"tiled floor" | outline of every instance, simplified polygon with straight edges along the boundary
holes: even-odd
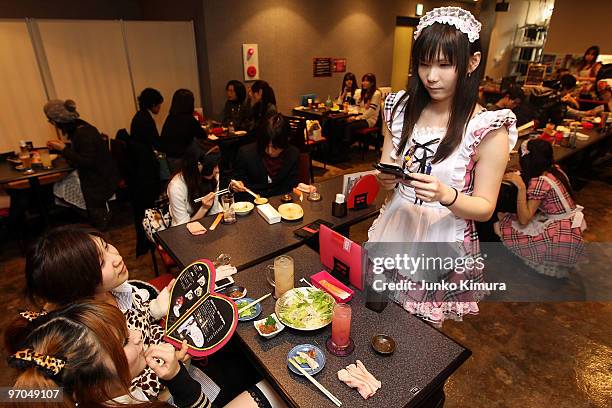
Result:
[[[446,322],[441,330],[473,351],[473,356],[451,377],[446,386],[447,401],[445,407],[555,407],[562,408],[591,407],[595,408],[612,407],[612,303],[502,303],[482,302],[480,315],[467,317],[463,322]],[[25,305],[22,293],[24,261],[15,244],[3,242],[0,248],[0,271],[2,278],[0,290],[0,335],[6,325]],[[578,202],[585,206],[586,219],[590,227],[585,236],[589,241],[612,242],[612,185],[604,182],[589,182],[578,193]],[[133,279],[148,279],[153,276],[150,256],[135,258],[134,243],[135,237],[128,208],[121,206],[118,210],[108,237],[123,255]],[[327,172],[318,171],[317,175],[327,177],[348,172],[368,169],[376,158],[370,153],[366,160],[355,160],[348,166],[338,167],[328,166]],[[363,241],[371,219],[351,229],[353,239]],[[11,385],[12,378],[8,370],[0,369],[0,385]],[[5,368],[6,354],[2,349],[0,367]]]

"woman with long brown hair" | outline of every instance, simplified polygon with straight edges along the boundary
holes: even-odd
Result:
[[[192,378],[182,362],[187,352],[186,341],[179,352],[170,344],[162,343],[144,348],[140,331],[128,329],[125,318],[118,309],[104,302],[86,300],[39,316],[31,313],[24,313],[11,324],[5,333],[5,345],[10,354],[9,364],[19,370],[14,387],[24,389],[55,389],[62,387],[61,401],[45,403],[38,402],[24,403],[25,407],[65,408],[78,406],[95,408],[122,405],[150,407],[170,405],[165,403],[151,401],[151,397],[130,386],[131,380],[146,367],[153,370],[172,395],[174,407],[208,408],[212,406],[198,382]],[[280,408],[287,407],[264,380],[240,394],[226,406],[234,408]]]
[[[369,230],[369,242],[450,243],[460,251],[457,255],[463,259],[477,257],[479,252],[478,237],[474,222],[488,220],[492,215],[511,147],[517,142],[516,117],[509,109],[488,112],[477,104],[478,88],[483,67],[481,63],[480,24],[471,13],[456,7],[443,7],[432,10],[422,17],[416,30],[411,63],[413,75],[407,90],[391,94],[385,102],[383,118],[385,138],[381,161],[399,165],[406,178],[384,173],[379,173],[379,183],[386,189],[394,191]],[[448,290],[434,286],[432,290],[421,282],[482,282],[482,264],[473,267],[461,273],[451,266],[439,271],[418,267],[413,270],[395,271],[391,278],[400,281],[411,280],[415,290],[396,291],[391,296],[408,311],[436,324],[441,324],[445,318],[461,319],[463,315],[478,312],[477,302],[484,293],[464,289]],[[419,246],[411,244],[408,252]]]
[[[378,90],[376,82],[376,76],[372,73],[367,73],[362,76],[362,81],[361,88],[355,90],[354,97],[355,103],[359,108],[360,114],[356,116],[349,116],[345,129],[344,146],[350,146],[353,141],[353,135],[356,130],[375,126],[379,117],[382,100],[382,93]]]

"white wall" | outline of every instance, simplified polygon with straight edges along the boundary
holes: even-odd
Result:
[[[493,30],[491,36],[487,61],[485,75],[495,79],[499,79],[508,74],[510,62],[512,55],[512,45],[516,28],[526,24],[542,24],[549,15],[550,7],[555,4],[555,0],[511,0],[508,12],[497,12],[495,16],[495,21]]]

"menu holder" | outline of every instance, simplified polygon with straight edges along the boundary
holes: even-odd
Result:
[[[331,275],[347,284],[350,284],[360,290],[364,289],[363,270],[363,259],[364,249],[358,244],[325,226],[321,224],[319,235],[320,261],[327,269],[331,271]]]
[[[176,279],[171,291],[171,298],[168,312],[165,321],[165,340],[179,348],[183,340],[187,340],[189,354],[195,357],[204,357],[214,353],[224,346],[229,340],[237,327],[238,319],[237,307],[229,297],[214,292],[215,280],[215,268],[210,260],[200,260],[194,262],[185,268]]]
[[[350,191],[347,202],[348,208],[357,210],[366,208],[373,203],[380,190],[380,187],[375,176],[371,174],[369,174],[360,178],[355,184]]]

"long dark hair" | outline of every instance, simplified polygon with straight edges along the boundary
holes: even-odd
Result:
[[[362,83],[364,80],[368,80],[371,84],[370,88],[366,89],[361,88],[361,99],[365,105],[366,104],[371,100],[371,99],[377,89],[376,78],[375,74],[371,73],[367,73],[362,76]]]
[[[347,72],[344,76],[340,92],[340,95],[344,92],[345,88],[346,81],[350,79],[351,81],[352,79],[352,84],[350,92],[353,97],[357,88],[357,83],[356,76],[351,72]]]
[[[203,176],[210,176],[218,165],[221,159],[221,155],[219,147],[211,144],[193,141],[186,151],[181,162],[180,172],[187,187],[189,202],[192,208],[191,217],[197,212],[201,205],[194,203],[194,200],[216,190],[217,184],[216,178],[207,179]],[[201,173],[197,164],[201,164],[203,167]]]
[[[268,119],[264,117],[268,108],[269,104],[276,106],[276,101],[275,94],[272,88],[267,81],[260,80],[256,80],[251,86],[252,92],[257,92],[262,91],[262,99],[254,105],[252,110],[255,121],[258,121],[263,118]]]
[[[561,182],[572,198],[574,198],[574,193],[566,174],[555,164],[553,156],[553,149],[551,143],[541,139],[534,139],[527,142],[528,154],[520,156],[519,161],[521,168],[521,175],[526,185],[534,178],[540,177],[543,173],[548,172],[552,174],[555,178]]]
[[[173,115],[187,114],[192,115],[195,108],[195,103],[194,94],[190,90],[186,89],[178,89],[173,96],[169,113]]]
[[[418,75],[419,64],[424,61],[429,62],[437,60],[438,56],[442,55],[455,67],[458,77],[446,133],[433,159],[434,163],[442,161],[448,157],[459,145],[477,102],[479,85],[483,62],[468,76],[467,72],[470,58],[474,53],[481,51],[481,44],[479,39],[470,44],[467,35],[454,27],[446,24],[435,23],[423,30],[415,42],[413,47],[411,69],[414,74],[409,81],[408,91],[402,98],[408,98],[406,105],[403,130],[398,152],[402,152],[410,139],[415,125],[424,109],[432,99]]]
[[[597,63],[597,58],[599,57],[600,53],[600,49],[597,45],[593,45],[586,50],[584,54],[578,70],[582,70],[587,64],[586,60],[586,56],[593,51],[594,51],[594,58],[591,64],[592,65],[598,64]]]
[[[26,294],[34,304],[38,304],[39,300],[60,305],[69,304],[84,298],[94,296],[98,287],[102,282],[102,270],[100,261],[103,256],[93,237],[104,239],[100,232],[86,227],[70,225],[52,229],[43,234],[29,249],[26,256]]]
[[[225,90],[227,91],[230,86],[232,86],[235,92],[237,98],[236,103],[241,104],[245,101],[246,97],[246,89],[244,85],[240,81],[236,80],[230,80],[226,85]]]
[[[40,354],[61,359],[66,363],[58,375],[48,375],[35,366],[22,365],[19,360],[13,360],[11,364],[20,370],[15,383],[16,388],[42,389],[63,387],[63,401],[43,406],[64,407],[74,407],[77,402],[81,405],[89,407],[107,407],[108,402],[116,396],[112,394],[112,387],[118,385],[124,395],[128,395],[131,381],[129,365],[123,347],[125,340],[129,334],[125,318],[119,309],[107,303],[88,300],[81,303],[73,304],[40,317],[25,326],[17,320],[11,325],[5,334],[5,344],[9,345],[8,351],[12,354],[27,347]],[[145,402],[139,407],[161,406],[166,405],[153,402]],[[15,337],[16,332],[19,338],[6,339],[10,335]],[[18,331],[13,329],[15,325],[20,326]]]

